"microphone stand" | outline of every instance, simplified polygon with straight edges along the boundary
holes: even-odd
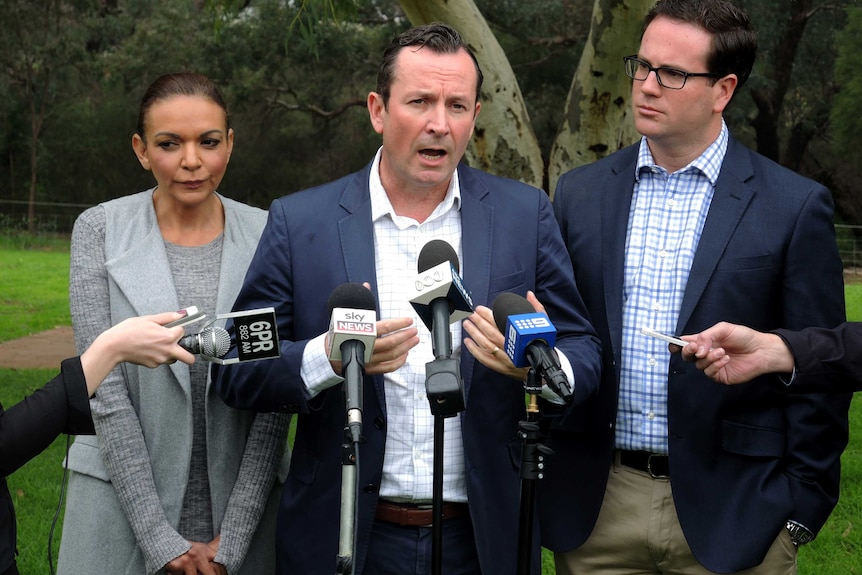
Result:
[[[463,385],[458,361],[451,358],[452,350],[451,332],[448,328],[450,312],[449,303],[445,298],[437,298],[431,302],[432,318],[432,347],[435,359],[426,364],[426,393],[434,419],[434,451],[432,497],[432,575],[440,575],[442,571],[443,467],[444,419],[455,416],[465,409],[465,399]]]
[[[527,420],[519,422],[519,434],[523,439],[520,470],[521,482],[521,492],[520,497],[517,575],[530,575],[531,570],[536,481],[543,478],[544,456],[553,454],[553,450],[538,442],[541,432],[537,422],[539,414],[537,398],[542,389],[542,382],[535,369],[531,367],[528,372],[524,391],[530,396],[527,408]]]
[[[336,575],[350,575],[354,573],[354,566],[353,558],[356,541],[357,498],[356,493],[359,462],[358,457],[358,446],[361,437],[362,415],[362,387],[364,367],[364,345],[360,342],[347,340],[342,345],[342,376],[344,380],[344,392],[347,409],[341,453],[342,474],[339,543],[336,571]]]

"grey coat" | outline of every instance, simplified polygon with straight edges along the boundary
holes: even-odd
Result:
[[[70,478],[58,570],[59,575],[82,575],[96,572],[133,575],[156,573],[167,562],[185,552],[190,546],[176,531],[184,497],[192,444],[191,390],[188,366],[180,362],[152,369],[126,364],[114,370],[91,403],[98,436],[77,438],[68,455]],[[101,204],[90,210],[104,210],[105,230],[88,228],[88,223],[101,219],[81,215],[73,231],[71,298],[77,348],[84,349],[100,331],[128,317],[180,309],[150,190]],[[214,527],[222,536],[217,560],[225,565],[230,573],[258,574],[274,572],[274,533],[278,491],[286,473],[288,454],[279,462],[286,436],[287,419],[284,415],[260,414],[230,409],[211,391],[207,382],[207,452]],[[225,212],[224,244],[218,280],[217,311],[230,311],[266,220],[265,212],[220,196]]]

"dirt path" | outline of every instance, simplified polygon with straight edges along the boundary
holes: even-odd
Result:
[[[72,328],[67,326],[63,326],[15,340],[0,343],[0,368],[27,369],[46,368],[59,370],[61,360],[76,356]]]

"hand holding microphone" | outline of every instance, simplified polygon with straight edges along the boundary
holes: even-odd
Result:
[[[493,302],[493,313],[498,329],[505,334],[504,352],[516,367],[530,366],[538,373],[556,395],[566,402],[572,401],[572,388],[553,347],[556,340],[556,329],[551,323],[546,314],[534,311],[533,306],[524,298],[516,294],[502,293]]]
[[[178,343],[182,348],[206,361],[221,364],[229,364],[272,359],[280,357],[279,339],[274,307],[218,314],[199,332],[184,336]],[[178,320],[165,326],[174,327],[184,326],[204,319],[206,315],[194,306],[184,309],[186,315]],[[217,321],[228,321],[228,328],[212,324]],[[235,351],[232,358],[223,359],[231,350]]]

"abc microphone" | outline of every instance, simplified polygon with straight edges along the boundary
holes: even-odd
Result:
[[[221,358],[225,356],[231,347],[231,339],[227,330],[221,327],[215,326],[207,327],[198,333],[185,336],[177,343],[182,347],[191,353],[197,355],[201,355],[203,359]]]
[[[415,293],[411,300],[411,304],[421,319],[432,333],[432,344],[435,358],[447,357],[451,355],[451,335],[448,330],[448,324],[467,318],[473,313],[473,304],[471,295],[464,285],[459,274],[459,263],[457,254],[450,244],[442,240],[434,239],[425,244],[420,252],[418,260],[418,276],[414,285]]]
[[[556,329],[545,314],[536,312],[528,301],[520,295],[509,293],[502,293],[494,299],[492,309],[497,327],[505,336],[505,352],[516,368],[530,366],[537,371],[548,385],[564,402],[572,401],[572,391],[565,373],[562,369],[553,347],[556,339]]]
[[[434,417],[451,417],[467,408],[459,362],[452,357],[452,338],[449,324],[469,317],[473,310],[473,303],[470,294],[463,284],[459,275],[459,264],[456,252],[446,241],[432,240],[423,246],[418,259],[418,276],[414,285],[416,292],[410,301],[416,312],[431,332],[434,360],[426,364],[426,394]]]
[[[361,434],[362,386],[366,362],[370,359],[377,334],[376,327],[376,301],[371,291],[359,283],[344,283],[334,289],[327,302],[331,317],[327,340],[329,346],[327,354],[330,360],[340,360],[342,364],[342,373],[347,413],[348,424],[353,442],[359,442]]]

